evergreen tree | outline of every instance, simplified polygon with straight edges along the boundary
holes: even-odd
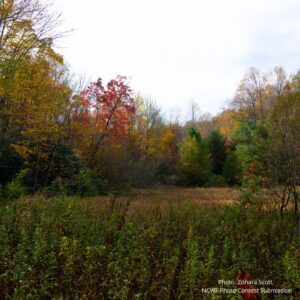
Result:
[[[204,184],[207,180],[210,174],[211,163],[210,161],[208,148],[202,140],[200,133],[196,129],[192,128],[189,131],[189,135],[187,140],[181,145],[180,152],[180,171],[182,178],[182,182],[187,185],[200,186]]]
[[[237,184],[240,182],[241,176],[241,167],[239,162],[236,156],[235,152],[232,152],[228,154],[226,159],[224,163],[223,172],[223,176],[228,184],[232,186]]]
[[[222,134],[217,130],[213,130],[210,134],[208,138],[208,143],[211,161],[212,161],[212,170],[213,174],[217,175],[221,175],[223,170],[224,163],[226,159],[227,154],[226,153],[225,144],[226,138],[222,136]]]

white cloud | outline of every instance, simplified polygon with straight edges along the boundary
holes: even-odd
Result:
[[[59,49],[75,72],[82,72],[95,78],[99,76],[107,80],[119,74],[125,75],[131,78],[131,85],[145,94],[151,94],[166,112],[171,107],[186,108],[187,102],[192,98],[196,100],[202,110],[216,113],[226,100],[233,95],[236,86],[245,70],[252,65],[268,69],[276,65],[285,65],[289,71],[297,69],[300,63],[300,58],[297,54],[300,49],[300,0],[212,0],[208,1],[194,0],[89,0],[82,1],[74,0],[56,0],[56,5],[63,14],[66,27],[75,29],[71,36],[62,43]]]

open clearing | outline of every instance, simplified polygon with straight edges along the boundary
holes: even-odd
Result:
[[[220,205],[229,204],[237,200],[238,196],[237,191],[231,188],[190,188],[168,187],[162,187],[154,189],[143,189],[135,191],[134,204],[138,206],[163,206],[173,204],[175,203],[190,202],[203,206]]]
[[[114,198],[114,205],[121,206],[127,205],[129,212],[149,211],[157,209],[164,210],[172,205],[179,206],[184,203],[190,203],[195,204],[202,208],[210,208],[216,206],[223,206],[232,203],[238,199],[238,191],[232,188],[182,188],[178,187],[162,186],[162,187],[143,189],[136,189],[126,197],[122,196],[113,198],[112,196],[105,196],[89,198],[85,199],[96,209],[111,204]]]

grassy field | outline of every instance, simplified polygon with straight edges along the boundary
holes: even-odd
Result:
[[[172,206],[179,206],[185,203],[193,204],[202,209],[207,209],[215,207],[222,207],[234,203],[238,198],[238,194],[236,190],[229,188],[191,188],[167,187],[161,186],[163,187],[144,189],[136,189],[132,191],[126,196],[117,197],[109,196],[96,197],[92,198],[87,198],[88,203],[93,206],[95,210],[103,208],[106,206],[114,205],[123,207],[126,206],[127,212],[129,214],[155,210],[159,209],[163,211],[166,210]]]
[[[26,198],[2,206],[0,217],[0,299],[240,299],[240,295],[226,295],[221,293],[205,294],[201,288],[225,287],[218,284],[218,280],[234,280],[239,270],[246,270],[254,278],[273,281],[265,288],[296,288],[300,283],[299,264],[300,258],[294,221],[292,213],[287,212],[283,219],[274,211],[267,210],[245,209],[234,203],[238,194],[230,189],[201,189],[157,188],[159,189],[136,190],[128,197],[104,197],[84,199],[70,198],[62,196],[50,199],[42,197]],[[287,296],[277,295],[279,299],[293,299],[293,295]],[[236,288],[236,284],[229,284],[225,288]],[[261,298],[270,299],[267,294]]]

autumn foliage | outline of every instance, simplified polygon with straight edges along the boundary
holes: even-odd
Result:
[[[82,135],[89,137],[87,153],[89,161],[93,159],[102,143],[106,141],[113,142],[124,140],[129,134],[133,123],[135,110],[133,93],[129,86],[126,83],[126,77],[122,76],[118,76],[116,79],[109,81],[105,88],[100,78],[95,82],[90,83],[86,89],[82,91],[80,99],[81,106],[77,118],[80,122],[79,126],[82,131]]]
[[[300,285],[299,263],[300,185],[300,72],[289,77],[281,66],[263,74],[254,67],[247,69],[227,107],[214,117],[207,113],[197,115],[197,105],[193,101],[191,116],[184,118],[187,113],[182,112],[173,118],[150,97],[133,91],[126,76],[118,76],[104,83],[101,78],[89,83],[74,77],[55,46],[56,40],[65,34],[57,32],[60,16],[54,14],[45,0],[0,0],[0,295],[1,299],[224,299],[231,296],[218,293],[214,295],[204,294],[202,288],[216,287],[218,279],[233,280],[239,270],[245,270],[238,275],[240,294],[245,300],[259,299],[259,294],[247,291],[255,288],[251,282],[250,274],[256,278],[272,278],[275,286],[295,290],[287,296],[292,299]],[[238,190],[238,199],[230,199],[234,187]],[[216,204],[214,200],[215,193],[223,199]],[[237,287],[233,281],[230,288]]]

